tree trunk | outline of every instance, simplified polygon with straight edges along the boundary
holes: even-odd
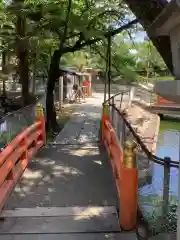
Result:
[[[36,90],[36,66],[37,56],[35,55],[37,55],[35,52],[34,57],[34,62],[32,68],[33,68],[32,75],[31,83],[32,85],[32,94],[35,94]]]
[[[57,50],[56,50],[53,55],[51,59],[51,62],[48,77],[47,87],[46,104],[47,123],[47,130],[53,129],[51,130],[56,131],[58,130],[58,126],[56,118],[56,113],[54,103],[54,94],[55,82],[58,80],[59,76],[59,70],[60,56],[60,52]]]
[[[58,125],[56,119],[56,113],[54,103],[54,93],[55,83],[58,79],[60,75],[59,72],[59,66],[62,54],[63,54],[63,50],[64,44],[66,40],[68,25],[70,12],[71,8],[72,0],[69,0],[68,8],[66,18],[64,29],[64,32],[60,42],[59,49],[55,51],[51,59],[51,62],[48,76],[47,89],[46,105],[47,121],[47,127],[48,131],[51,127],[53,129],[51,130],[57,131],[58,129]]]
[[[28,51],[28,43],[26,38],[26,21],[25,17],[19,16],[17,18],[16,29],[18,37],[17,44],[17,56],[19,60],[19,74],[20,82],[22,86],[22,94],[23,104],[26,105],[30,103],[29,92],[29,70]]]
[[[7,59],[7,53],[4,49],[4,51],[2,51],[2,73],[4,73],[5,75],[6,71]],[[6,79],[3,75],[3,84],[2,95],[5,97],[7,97],[6,92]]]
[[[22,86],[22,92],[23,104],[26,105],[30,103],[29,96],[29,70],[28,55],[27,51],[26,51],[19,53],[19,70],[20,78],[20,82]]]

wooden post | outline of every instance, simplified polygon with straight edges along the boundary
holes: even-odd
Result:
[[[36,106],[35,114],[36,118],[36,121],[40,121],[41,123],[41,127],[43,138],[44,143],[46,142],[46,138],[45,123],[44,112],[42,104],[38,103]]]
[[[130,91],[129,102],[128,103],[128,107],[131,107],[132,102],[134,98],[135,87],[133,86],[132,86]]]
[[[179,169],[178,173],[179,171],[178,176],[178,203],[177,218],[177,240],[180,240],[180,147],[179,149]],[[179,147],[180,145],[180,135],[179,137]]]
[[[167,230],[165,229],[164,228],[168,220],[167,217],[169,202],[169,192],[170,176],[170,163],[171,159],[169,157],[165,157],[164,160],[164,178],[163,195],[163,201],[162,210],[162,214],[163,220],[162,218],[163,223],[162,221],[163,230]]]
[[[109,120],[109,105],[107,104],[103,104],[102,118],[101,123],[101,136],[102,142],[104,139],[104,122],[105,120]]]
[[[108,35],[108,97],[110,100],[111,92],[111,49],[112,41],[112,37],[109,33]]]
[[[114,96],[112,99],[112,104],[111,109],[112,107],[111,115],[112,125],[115,126],[114,121],[114,116],[115,108],[114,110],[115,105]]]
[[[60,108],[62,108],[63,104],[63,76],[60,76],[59,81],[59,96],[60,100],[59,98],[60,104]]]
[[[122,122],[120,121],[122,121],[119,114],[117,114],[116,125],[116,133],[118,138],[120,142],[120,146],[121,144],[121,134],[122,134],[121,130]]]
[[[136,164],[136,153],[135,151],[136,147],[136,143],[129,141],[127,141],[124,146],[123,159],[123,166],[121,167],[120,180],[120,225],[123,230],[131,230],[135,228],[136,226],[137,216],[138,186],[138,170]]]
[[[88,97],[92,97],[92,86],[91,79],[92,79],[90,74],[89,79],[89,83],[88,87],[89,85],[88,89],[89,87],[88,92]]]

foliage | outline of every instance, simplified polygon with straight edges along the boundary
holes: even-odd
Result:
[[[134,56],[130,53],[130,45],[125,42],[124,39],[123,35],[114,38],[112,44],[112,76],[114,81],[125,79],[125,82],[128,83],[134,81],[136,81],[138,76],[135,71],[135,67],[136,63]],[[104,71],[105,71],[106,60],[105,53],[107,46],[105,42],[102,46],[97,46],[93,48],[92,53],[92,58],[93,66]]]
[[[91,63],[86,56],[88,52],[90,57],[89,47],[94,48],[98,47],[101,52],[108,35],[115,36],[124,30],[129,29],[132,25],[137,23],[137,19],[130,21],[132,18],[127,6],[123,2],[108,0],[104,1],[100,0],[96,1],[92,0],[87,1],[67,0],[58,1],[50,0],[13,0],[3,5],[2,15],[5,16],[4,24],[2,28],[5,29],[5,25],[9,20],[9,26],[12,27],[9,33],[5,32],[3,39],[6,43],[10,44],[8,37],[12,37],[12,48],[19,58],[19,72],[22,85],[22,89],[23,97],[26,98],[29,80],[27,71],[31,68],[35,71],[42,69],[47,70],[48,74],[47,89],[47,111],[48,119],[56,115],[51,111],[54,111],[53,102],[53,93],[55,82],[59,76],[59,64],[67,64],[69,58],[73,57],[75,64],[76,54],[79,59],[78,67],[82,69],[84,65]],[[121,68],[120,72],[125,75],[129,74],[132,65],[130,59],[123,59],[118,52],[113,55],[114,62],[117,64],[116,70]],[[129,72],[124,66],[130,63]],[[82,53],[72,54],[77,51]],[[115,52],[117,47],[113,47]],[[124,61],[125,64],[118,63]],[[9,45],[7,48],[10,49]]]
[[[135,54],[137,63],[136,66],[137,70],[141,70],[146,72],[146,77],[153,76],[154,72],[155,74],[156,72],[158,76],[158,73],[162,71],[160,70],[166,69],[165,63],[164,62],[160,55],[154,46],[150,40],[139,43],[135,45],[135,49],[137,50],[137,54]]]
[[[89,67],[93,66],[91,64],[91,56],[89,52],[85,49],[85,50],[78,51],[73,53],[68,53],[63,56],[61,61],[61,65],[75,67],[78,69],[80,70],[78,71],[83,71],[85,67]]]

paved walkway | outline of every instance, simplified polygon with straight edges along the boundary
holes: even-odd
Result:
[[[1,215],[6,220],[0,223],[0,238],[3,240],[19,240],[63,239],[67,240],[76,239],[136,239],[134,235],[120,233],[117,211],[119,204],[117,198],[115,185],[113,179],[111,168],[106,152],[98,145],[98,140],[102,103],[102,94],[94,94],[95,97],[87,103],[79,105],[78,109],[74,115],[57,137],[53,143],[45,147],[30,163],[22,178],[9,199]]]
[[[81,104],[72,118],[56,138],[53,144],[49,145],[43,149],[29,165],[23,176],[21,181],[16,188],[6,206],[6,209],[12,209],[21,207],[25,207],[66,206],[84,206],[89,204],[93,205],[110,206],[117,206],[116,192],[113,179],[110,165],[106,153],[98,145],[99,126],[101,114],[101,98],[97,98],[89,101],[89,103]]]

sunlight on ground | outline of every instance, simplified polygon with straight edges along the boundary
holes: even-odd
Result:
[[[93,162],[98,164],[101,165],[102,165],[102,161],[93,161]]]
[[[50,159],[51,158],[45,158],[47,159],[43,158],[45,159],[38,159],[40,160],[40,164],[44,166],[48,166],[51,165],[51,166],[55,164],[55,161]],[[38,160],[37,158],[36,163]]]
[[[101,215],[104,213],[104,208],[102,207],[103,208],[97,207],[89,207],[86,209],[82,211],[81,209],[77,207],[76,209],[75,207],[75,214],[78,215],[74,217],[74,220],[78,220],[87,219]]]
[[[29,192],[30,192],[31,188],[35,185],[35,181],[42,178],[43,176],[43,175],[42,171],[35,171],[35,172],[28,169],[26,169],[26,171],[23,176],[22,182],[21,182],[17,185],[15,189],[15,193],[17,193],[22,197],[26,196],[26,193]]]
[[[53,177],[58,177],[64,179],[69,176],[78,176],[83,175],[83,173],[77,169],[72,167],[64,166],[60,166],[55,164],[55,161],[54,161],[47,158],[40,161],[38,161],[34,162],[34,168],[37,167],[39,168],[39,165],[36,166],[36,162],[40,164],[41,166],[45,166],[47,169],[49,166],[49,170],[45,169],[43,172],[43,168],[40,170],[32,169],[34,170],[30,169],[27,168],[23,175],[23,178],[22,178],[20,183],[16,186],[15,191],[14,193],[19,195],[20,197],[24,197],[29,193],[30,193],[34,186],[42,186],[53,181]],[[50,194],[50,192],[54,192],[54,189],[50,188],[46,189]]]
[[[77,169],[72,167],[63,166],[59,166],[55,165],[57,166],[53,166],[52,173],[54,176],[59,176],[63,174],[74,175],[83,175],[83,173]]]
[[[94,156],[99,154],[97,151],[97,146],[96,149],[91,148],[89,149],[90,148],[84,149],[83,148],[76,150],[78,149],[72,150],[69,151],[71,155],[78,156]]]
[[[27,179],[31,180],[29,179],[34,180],[40,178],[42,178],[43,175],[42,170],[35,171],[29,170],[31,169],[26,169],[26,171],[24,177],[26,179]]]

